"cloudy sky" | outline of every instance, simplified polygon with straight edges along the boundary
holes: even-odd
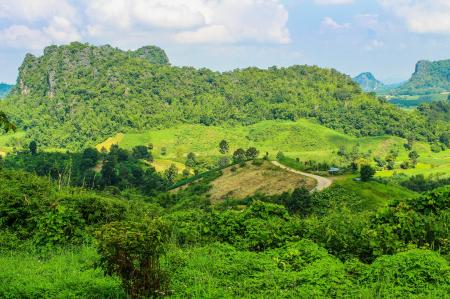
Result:
[[[437,60],[450,58],[450,0],[77,0],[0,0],[0,81],[15,82],[18,67],[27,51],[40,56],[44,47],[51,44],[64,44],[73,41],[89,42],[96,45],[109,44],[124,49],[133,49],[150,44],[164,47],[173,65],[188,65],[223,70],[252,66],[266,67],[274,65],[313,64],[326,67],[333,67],[352,76],[364,71],[371,71],[382,80],[393,82],[408,78],[413,71],[415,62],[421,59]]]

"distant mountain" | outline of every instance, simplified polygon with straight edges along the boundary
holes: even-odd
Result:
[[[384,84],[376,79],[373,74],[369,72],[364,72],[366,73],[362,73],[352,80],[359,84],[364,91],[369,92],[375,92],[380,90],[384,88]]]
[[[0,98],[2,98],[6,96],[12,88],[14,86],[3,83],[0,83]]]
[[[394,90],[394,93],[398,95],[420,95],[441,93],[450,91],[450,59],[444,60],[432,62],[424,60],[420,61],[416,64],[415,71],[410,80],[398,88]]]

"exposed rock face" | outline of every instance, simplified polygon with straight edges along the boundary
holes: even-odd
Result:
[[[436,61],[433,62],[425,60],[421,60],[416,64],[414,73],[412,75],[411,79],[394,91],[397,94],[403,94],[407,95],[424,94],[441,93],[450,91],[450,59],[446,60]]]
[[[67,89],[67,75],[72,76],[91,76],[95,79],[98,73],[97,62],[109,59],[120,59],[141,58],[146,60],[153,64],[166,65],[170,63],[165,52],[160,48],[153,46],[147,46],[134,51],[123,51],[108,45],[97,47],[76,42],[69,45],[63,46],[50,46],[44,49],[44,55],[40,57],[36,57],[31,54],[27,54],[22,65],[19,69],[19,73],[16,92],[26,96],[31,93],[51,98],[55,97],[59,90],[63,90]],[[82,69],[89,69],[89,74],[78,71]],[[114,75],[111,71],[111,79],[114,80]]]

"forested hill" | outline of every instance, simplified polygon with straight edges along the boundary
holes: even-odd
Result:
[[[420,61],[416,64],[415,71],[412,76],[411,79],[394,91],[397,94],[411,95],[424,94],[428,94],[446,92],[450,92],[450,59],[444,60],[432,62],[424,60]]]
[[[376,79],[372,73],[368,72],[364,73],[362,73],[354,78],[353,79],[354,81],[360,85],[363,90],[369,92],[373,92],[378,91],[384,88],[384,84]]]
[[[99,47],[78,43],[62,46],[52,46],[45,49],[43,57],[27,55],[21,67],[16,87],[0,108],[9,113],[18,126],[27,131],[27,136],[43,145],[74,148],[96,143],[120,131],[172,126],[178,123],[198,123],[206,125],[249,124],[268,119],[294,120],[300,118],[312,118],[324,125],[356,136],[389,134],[401,136],[413,135],[423,139],[437,138],[431,135],[424,118],[417,113],[407,114],[390,104],[364,93],[351,78],[332,69],[324,69],[313,66],[294,66],[286,68],[273,67],[266,70],[251,68],[222,73],[209,70],[170,66],[164,51],[155,47],[145,47],[136,51],[123,51],[107,46]]]
[[[0,83],[0,98],[2,98],[8,94],[12,87],[13,86],[4,83]]]

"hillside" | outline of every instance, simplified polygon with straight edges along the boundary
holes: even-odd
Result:
[[[392,92],[398,95],[413,95],[436,94],[450,91],[450,59],[447,60],[444,60],[431,62],[426,60],[420,61],[416,64],[415,70],[410,80]]]
[[[377,80],[372,73],[368,72],[364,73],[361,73],[352,80],[359,84],[362,89],[367,92],[376,92],[384,89],[384,85],[382,82]]]
[[[417,114],[406,115],[399,109],[364,93],[349,77],[331,69],[324,69],[313,66],[294,66],[286,68],[273,67],[266,70],[251,68],[223,73],[187,67],[173,67],[167,64],[166,56],[160,48],[148,47],[135,51],[123,51],[107,46],[97,47],[85,44],[73,43],[65,46],[52,46],[45,49],[43,57],[27,55],[19,71],[17,86],[2,107],[22,129],[26,130],[27,138],[36,140],[43,146],[75,149],[100,142],[117,133],[129,130],[141,131],[156,128],[167,128],[184,123],[210,125],[249,125],[264,120],[296,120],[302,118],[311,118],[330,128],[356,136],[374,136],[386,134],[405,136],[413,134],[419,139],[431,139],[424,118]]]
[[[11,85],[6,84],[4,83],[0,83],[0,98],[3,98],[4,97],[9,93],[13,86]]]
[[[313,189],[316,183],[313,179],[306,177],[284,170],[265,161],[261,166],[248,163],[243,167],[232,167],[223,170],[223,175],[218,178],[211,183],[212,187],[209,193],[213,202],[221,201],[228,198],[239,199],[244,199],[257,193],[269,195],[278,195],[284,192],[291,192],[297,188],[304,187],[309,190]]]
[[[398,167],[402,161],[408,160],[408,153],[404,147],[407,140],[393,136],[384,136],[356,137],[341,133],[314,122],[306,120],[300,120],[295,122],[287,121],[264,121],[253,125],[243,126],[223,127],[185,124],[166,129],[154,130],[136,133],[118,133],[96,146],[99,151],[103,147],[107,150],[113,144],[118,144],[121,148],[130,149],[139,145],[152,145],[154,158],[185,163],[187,153],[192,152],[202,159],[218,159],[221,155],[218,149],[219,142],[224,139],[230,144],[230,153],[239,148],[256,147],[263,154],[268,153],[270,158],[274,160],[279,150],[292,159],[298,158],[302,161],[314,160],[338,165],[344,163],[338,153],[342,147],[349,153],[356,150],[368,156],[367,161],[372,162],[374,157],[387,157],[392,149],[398,151]],[[444,173],[450,171],[450,150],[437,153],[432,152],[429,145],[424,142],[415,142],[414,149],[420,154],[419,163],[419,169],[384,171],[380,175],[391,175],[395,172],[416,173]],[[436,120],[442,115],[427,110]],[[160,153],[165,147],[165,155]],[[171,164],[166,162],[166,166]]]

